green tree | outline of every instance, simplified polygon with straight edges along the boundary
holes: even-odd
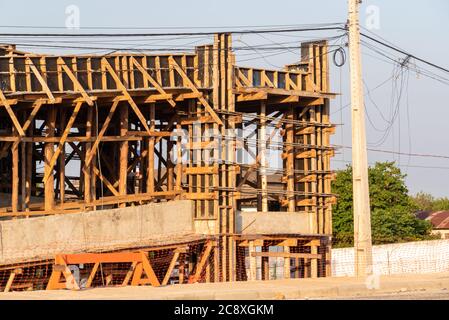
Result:
[[[369,168],[370,203],[372,218],[372,225],[373,243],[377,244],[404,241],[409,241],[428,238],[431,228],[430,222],[417,219],[414,214],[416,206],[408,195],[408,190],[405,184],[405,176],[393,162],[378,162],[374,166]],[[338,171],[336,179],[332,184],[333,192],[338,195],[338,200],[333,209],[333,224],[334,242],[335,246],[349,246],[353,244],[352,177],[352,167],[348,165],[345,170]]]
[[[449,210],[449,199],[446,197],[439,198],[435,198],[430,194],[422,192],[418,192],[415,196],[411,197],[411,200],[413,204],[416,208],[416,210],[425,211],[436,211]]]

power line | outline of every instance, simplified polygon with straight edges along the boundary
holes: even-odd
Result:
[[[218,26],[173,26],[151,27],[128,27],[106,26],[89,26],[87,27],[80,27],[80,29],[85,30],[159,30],[198,29],[214,29]],[[301,27],[323,26],[342,25],[345,23],[339,22],[335,22],[333,23],[324,23],[302,24],[295,24],[273,25],[251,25],[229,26],[220,26],[219,28],[227,29],[244,28],[274,28],[296,27],[303,26]],[[3,25],[5,26],[0,26],[0,28],[32,29],[67,29],[67,27],[57,26],[37,26],[15,25]]]
[[[273,33],[284,32],[282,33],[295,32],[320,31],[340,30],[344,31],[345,29],[341,27],[306,27],[304,28],[276,29],[263,29],[257,30],[253,29],[241,30],[212,31],[198,32],[175,32],[153,33],[69,33],[71,34],[65,33],[0,33],[0,37],[18,37],[22,36],[37,37],[148,37],[171,36],[185,36],[208,35],[214,35],[218,33],[241,34],[250,34]]]
[[[409,153],[399,152],[391,150],[385,150],[379,149],[367,148],[368,151],[384,153],[402,155],[410,156],[415,157],[421,157],[436,158],[449,159],[449,156],[443,155],[430,154],[414,153]],[[350,146],[337,145],[333,145],[334,147],[341,148],[352,149],[352,147]]]
[[[414,168],[433,169],[445,170],[449,170],[449,167],[432,166],[416,165],[412,165],[406,164],[408,165],[402,165],[398,164],[398,167]],[[347,164],[351,164],[352,162],[348,160],[335,159],[331,159],[331,161],[349,163]],[[376,163],[371,162],[368,164],[373,165]]]
[[[449,69],[440,66],[426,60],[418,57],[410,53],[400,49],[396,47],[379,40],[376,39],[366,34],[362,33],[359,34],[362,35],[362,36],[373,41],[386,47],[390,49],[403,54],[421,62],[438,69],[443,71],[449,73]]]

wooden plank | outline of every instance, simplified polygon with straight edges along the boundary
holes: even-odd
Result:
[[[45,210],[50,212],[53,208],[54,204],[54,179],[52,170],[50,170],[50,165],[49,165],[54,153],[54,143],[45,143],[44,148],[44,162],[45,160],[44,169],[44,175],[48,177],[44,184],[45,204]],[[55,132],[56,116],[56,108],[53,104],[47,112],[46,127],[47,125],[46,137],[54,137]]]
[[[156,275],[155,274],[153,269],[148,259],[148,257],[146,253],[145,252],[141,252],[142,260],[142,265],[143,269],[145,272],[151,285],[154,286],[160,286],[160,283]]]
[[[27,65],[29,65],[29,66],[41,85],[43,90],[44,90],[51,102],[55,102],[55,98],[53,95],[46,82],[43,78],[38,69],[36,68],[31,59],[27,57],[26,60]],[[31,89],[31,87],[29,91],[33,91]]]
[[[4,95],[3,91],[0,88],[0,99],[14,125],[14,126],[18,132],[21,137],[25,136],[25,133],[19,122],[12,109],[8,101]]]
[[[154,158],[155,143],[155,139],[154,137],[150,137],[148,141],[148,152],[147,175],[147,192],[153,192],[155,191],[154,187],[154,179],[155,175],[154,174],[155,172],[154,167],[155,163]],[[150,107],[149,114],[150,112],[150,130],[154,131],[155,129],[155,104],[151,104]]]
[[[51,174],[58,158],[62,150],[68,136],[77,116],[80,109],[83,103],[84,102],[78,102],[76,105],[72,114],[61,137],[59,144],[50,161],[48,170],[45,174],[43,180],[45,184]]]
[[[12,189],[11,200],[11,205],[13,213],[18,211],[19,191],[19,152],[18,143],[13,143],[12,149],[11,150],[12,156],[11,185]],[[16,135],[16,130],[13,130]]]
[[[205,251],[203,253],[199,262],[196,267],[195,274],[189,279],[189,283],[197,283],[200,278],[203,270],[208,260],[213,247],[213,245],[212,241],[208,241],[206,245]]]
[[[121,195],[120,194],[109,181],[109,180],[104,177],[101,173],[97,167],[93,167],[93,171],[113,194],[113,195],[117,196]]]
[[[60,57],[57,59],[57,63],[61,65],[63,70],[64,70],[72,82],[74,87],[76,91],[80,92],[86,102],[89,106],[93,106],[94,104],[93,100],[91,98],[86,92],[76,77],[70,69],[65,63],[63,59]]]
[[[123,94],[127,99],[133,110],[141,122],[141,123],[147,132],[150,133],[150,130],[147,124],[147,120],[145,118],[142,114],[139,108],[134,101],[124,85],[114,70],[109,63],[106,58],[103,58],[102,60],[106,68],[115,81],[117,86],[122,92]]]
[[[90,273],[85,286],[86,288],[90,288],[93,280],[100,264],[100,262],[96,262],[93,267]]]
[[[216,199],[216,194],[213,192],[200,192],[196,191],[198,192],[188,193],[184,193],[182,196],[183,199],[192,200],[212,200]]]
[[[250,270],[249,275],[249,279],[247,280],[253,281],[257,280],[257,271],[256,248],[254,241],[249,241],[249,249],[248,247],[249,253],[249,268]],[[267,252],[262,252],[265,253]]]
[[[162,285],[167,285],[167,284],[169,280],[175,265],[179,257],[180,253],[178,252],[174,252],[174,254],[169,266],[166,273],[164,278],[162,282]]]
[[[127,273],[122,283],[122,286],[127,286],[133,275],[136,269],[138,262],[133,262],[130,267],[130,268]]]
[[[187,175],[204,174],[218,174],[218,168],[214,166],[203,166],[201,167],[187,167],[183,169],[183,173]]]
[[[89,152],[87,157],[85,161],[85,165],[88,166],[92,160],[92,159],[95,155],[98,149],[99,144],[108,128],[113,115],[117,108],[119,104],[119,101],[114,101],[108,114],[98,135],[91,149],[91,152]]]
[[[9,292],[11,288],[16,275],[22,273],[22,270],[20,269],[16,269],[12,270],[9,277],[5,287],[4,290],[4,292]]]
[[[185,84],[195,93],[200,93],[199,91],[188,77],[186,73],[181,68],[177,63],[171,55],[169,58],[169,62],[175,69],[184,80]],[[223,125],[223,123],[220,118],[215,112],[204,97],[200,96],[198,99],[200,102],[206,109],[213,118],[218,125]]]
[[[152,77],[150,75],[138,62],[135,58],[131,56],[130,61],[131,59],[131,63],[135,65],[142,74],[145,80],[149,81],[156,89],[160,94],[164,95],[168,94],[166,92],[158,82]],[[171,97],[170,99],[166,99],[172,107],[176,107],[176,103]]]
[[[78,264],[101,263],[114,263],[137,262],[142,262],[142,254],[139,252],[111,252],[109,253],[89,253],[67,254],[61,254],[57,256],[64,260],[68,265],[73,264]]]
[[[315,253],[316,254],[308,253],[300,253],[280,252],[251,252],[251,256],[254,257],[259,257],[257,256],[264,257],[272,257],[293,258],[298,258],[317,259],[322,259],[322,255]]]

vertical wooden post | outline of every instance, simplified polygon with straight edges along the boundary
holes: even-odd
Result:
[[[30,210],[29,206],[30,206],[32,187],[32,177],[34,173],[33,159],[33,155],[34,143],[31,142],[26,144],[26,171],[25,192],[24,199],[25,211],[29,211]],[[33,121],[29,127],[29,135],[33,137],[34,125],[34,119]]]
[[[54,143],[52,142],[45,143],[44,152],[45,161],[44,168],[44,176],[48,175],[48,178],[45,183],[44,189],[45,199],[44,203],[45,211],[49,212],[53,210],[54,206],[54,175],[50,172],[50,167],[49,165],[54,153]],[[47,128],[46,137],[54,137],[55,133],[56,114],[56,110],[55,105],[49,105],[47,112],[46,126]]]
[[[179,284],[183,284],[185,279],[185,258],[186,258],[184,253],[181,253],[179,259],[179,265],[178,269],[179,275]]]
[[[286,279],[290,279],[290,269],[291,271],[290,257],[285,257],[284,260],[284,278]],[[284,246],[284,253],[290,253],[290,247],[288,246]]]
[[[254,241],[249,241],[249,248],[248,246],[249,254],[249,263],[250,275],[249,280],[253,281],[256,280],[257,280],[257,261],[256,256],[251,255],[255,252],[255,250]]]
[[[127,195],[127,176],[128,158],[128,154],[129,148],[128,141],[121,141],[120,144],[119,169],[119,195]],[[120,108],[120,136],[125,137],[128,131],[129,112],[127,103],[123,103]],[[118,207],[126,207],[126,203],[121,203]]]
[[[176,127],[178,132],[178,136],[176,145],[177,147],[177,155],[176,160],[177,158],[176,171],[176,189],[177,191],[181,191],[182,187],[181,188],[182,182],[182,158],[181,139],[182,139],[181,134],[181,125],[178,123]],[[209,190],[205,190],[206,193]]]
[[[262,257],[261,272],[262,280],[269,280],[269,257]],[[264,245],[263,247],[262,245],[262,252],[269,252],[269,247]]]
[[[154,170],[154,164],[155,166],[154,159],[155,137],[150,137],[148,141],[148,153],[147,176],[147,192],[154,192],[154,177],[155,179]],[[154,131],[155,129],[155,104],[151,103],[149,107],[150,107],[150,130]]]
[[[84,163],[83,169],[84,179],[84,200],[86,205],[86,209],[90,209],[89,205],[92,200],[92,180],[91,176],[92,172],[91,167],[92,169],[91,163],[87,165],[85,160]],[[92,136],[93,108],[93,106],[88,106],[86,122],[86,138],[91,138]],[[92,142],[85,142],[85,150],[84,154],[85,158],[92,152]]]
[[[261,191],[262,191],[261,198],[261,206],[262,212],[268,212],[268,204],[267,181],[267,176],[266,171],[267,167],[266,150],[267,152],[266,143],[266,102],[262,100],[260,111],[260,134],[259,139],[260,147],[258,151],[261,153],[260,161],[261,167],[260,173]]]
[[[19,183],[20,185],[19,178],[19,152],[18,148],[19,144],[18,142],[14,142],[12,145],[12,180],[11,178],[12,183],[11,188],[12,186],[12,194],[11,198],[12,204],[11,203],[12,208],[12,212],[17,213],[19,209],[18,205],[19,195]],[[17,130],[13,128],[13,129],[14,134],[17,138],[18,136]]]
[[[300,277],[300,260],[301,259],[297,258],[295,260],[295,278],[299,279]]]
[[[167,190],[172,191],[173,189],[174,168],[173,162],[170,154],[173,148],[173,140],[172,142],[170,138],[168,139],[167,140],[166,157],[167,169]]]
[[[62,147],[61,153],[59,157],[59,194],[60,202],[61,206],[64,202],[65,196],[65,143]],[[66,124],[66,118],[65,120],[66,113],[65,109],[61,109],[60,114],[60,121],[59,125],[60,129],[59,128],[60,132],[63,132],[65,128]]]
[[[294,174],[294,159],[295,161],[294,149],[292,145],[294,141],[294,136],[295,132],[293,123],[286,123],[286,138],[287,146],[285,147],[286,153],[286,168],[285,168],[287,176],[287,189],[288,211],[293,213],[296,209],[295,197],[294,192],[295,187]],[[287,116],[287,120],[294,120],[294,110],[293,106],[290,106],[288,112]]]
[[[26,149],[27,145],[26,143],[22,141],[21,146],[21,175],[21,180],[20,187],[21,185],[21,190],[20,195],[21,193],[20,209],[21,211],[25,211],[26,207],[25,201],[26,195],[26,176],[27,158]]]
[[[312,259],[311,260],[311,277],[313,278],[317,278],[318,276],[318,259],[314,259],[316,258]],[[318,246],[314,245],[312,246],[311,247],[311,253],[313,254],[317,254],[318,252]]]

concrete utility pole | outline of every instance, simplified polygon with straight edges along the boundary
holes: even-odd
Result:
[[[372,274],[372,254],[371,231],[371,221],[369,191],[366,141],[365,124],[365,109],[362,82],[362,75],[359,24],[359,8],[360,0],[348,0],[349,8],[349,46],[350,66],[351,88],[352,133],[352,154],[353,176],[353,199],[354,221],[355,276],[364,276]]]

